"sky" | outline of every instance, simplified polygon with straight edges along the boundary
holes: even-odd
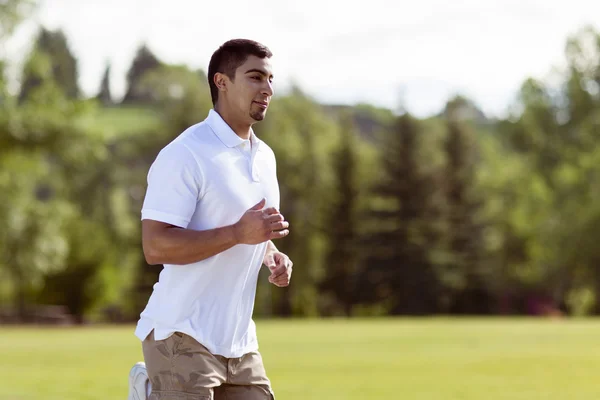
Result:
[[[473,99],[484,112],[491,116],[503,116],[511,104],[520,85],[528,77],[546,79],[553,71],[564,66],[564,49],[567,38],[587,24],[600,31],[600,1],[596,0],[362,0],[266,0],[253,2],[245,0],[209,1],[189,0],[43,0],[34,16],[17,30],[6,49],[12,60],[21,60],[27,54],[40,23],[50,29],[61,28],[66,33],[71,49],[78,58],[81,86],[86,94],[95,94],[98,90],[102,73],[107,62],[111,63],[111,88],[115,96],[123,96],[125,89],[125,76],[137,48],[144,42],[163,61],[207,70],[210,57],[219,45],[231,38],[250,38],[263,43],[272,50],[276,94],[282,92],[293,82],[318,101],[331,104],[368,103],[397,110],[400,105],[417,116],[424,117],[439,112],[451,95],[462,94]]]

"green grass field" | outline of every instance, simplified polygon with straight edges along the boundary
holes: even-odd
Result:
[[[420,320],[401,319],[362,320],[257,321],[261,351],[278,400],[335,399],[357,399],[524,400],[540,399],[549,400],[593,400],[600,399],[600,320],[470,319],[435,319]],[[0,328],[0,400],[42,399],[46,400],[127,399],[127,373],[133,363],[141,359],[141,351],[132,327],[62,328]]]
[[[99,131],[105,139],[111,139],[118,136],[125,136],[141,134],[147,134],[149,131],[158,132],[163,122],[160,115],[157,111],[150,108],[127,106],[109,107],[99,108],[85,115],[85,117],[79,121],[84,126],[90,126]]]

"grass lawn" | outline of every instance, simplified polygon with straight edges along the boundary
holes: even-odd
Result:
[[[150,108],[127,106],[98,108],[94,112],[87,114],[85,118],[79,122],[85,126],[90,126],[102,133],[104,139],[111,139],[118,136],[124,136],[140,134],[146,134],[150,131],[158,132],[163,122],[157,111]]]
[[[530,400],[534,399],[555,400],[595,400],[600,398],[600,320],[468,319],[436,319],[404,319],[358,320],[257,321],[262,354],[278,400],[323,399],[332,400],[351,399]],[[42,399],[47,400],[126,399],[128,370],[135,362],[142,359],[139,343],[133,335],[133,326],[121,327],[63,328],[0,328],[0,400]]]

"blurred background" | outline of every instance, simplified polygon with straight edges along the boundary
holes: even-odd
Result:
[[[600,204],[600,3],[592,1],[443,1],[397,2],[378,0],[340,4],[309,0],[301,2],[220,2],[150,1],[0,0],[0,323],[135,323],[146,302],[162,267],[146,265],[141,249],[140,216],[148,168],[161,148],[189,126],[204,119],[211,106],[206,71],[211,54],[223,41],[238,37],[256,39],[272,49],[276,93],[265,121],[255,126],[256,133],[274,149],[278,160],[282,212],[291,224],[291,235],[276,243],[296,264],[290,288],[276,288],[260,275],[255,318],[276,317],[482,315],[588,316],[600,314]]]

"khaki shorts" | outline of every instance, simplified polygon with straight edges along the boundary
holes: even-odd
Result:
[[[257,352],[251,352],[240,358],[227,358],[210,353],[206,348],[190,336],[177,332],[166,339],[155,341],[153,330],[142,343],[143,354],[148,374],[152,385],[151,400],[275,400],[270,383],[266,375],[261,355]]]

